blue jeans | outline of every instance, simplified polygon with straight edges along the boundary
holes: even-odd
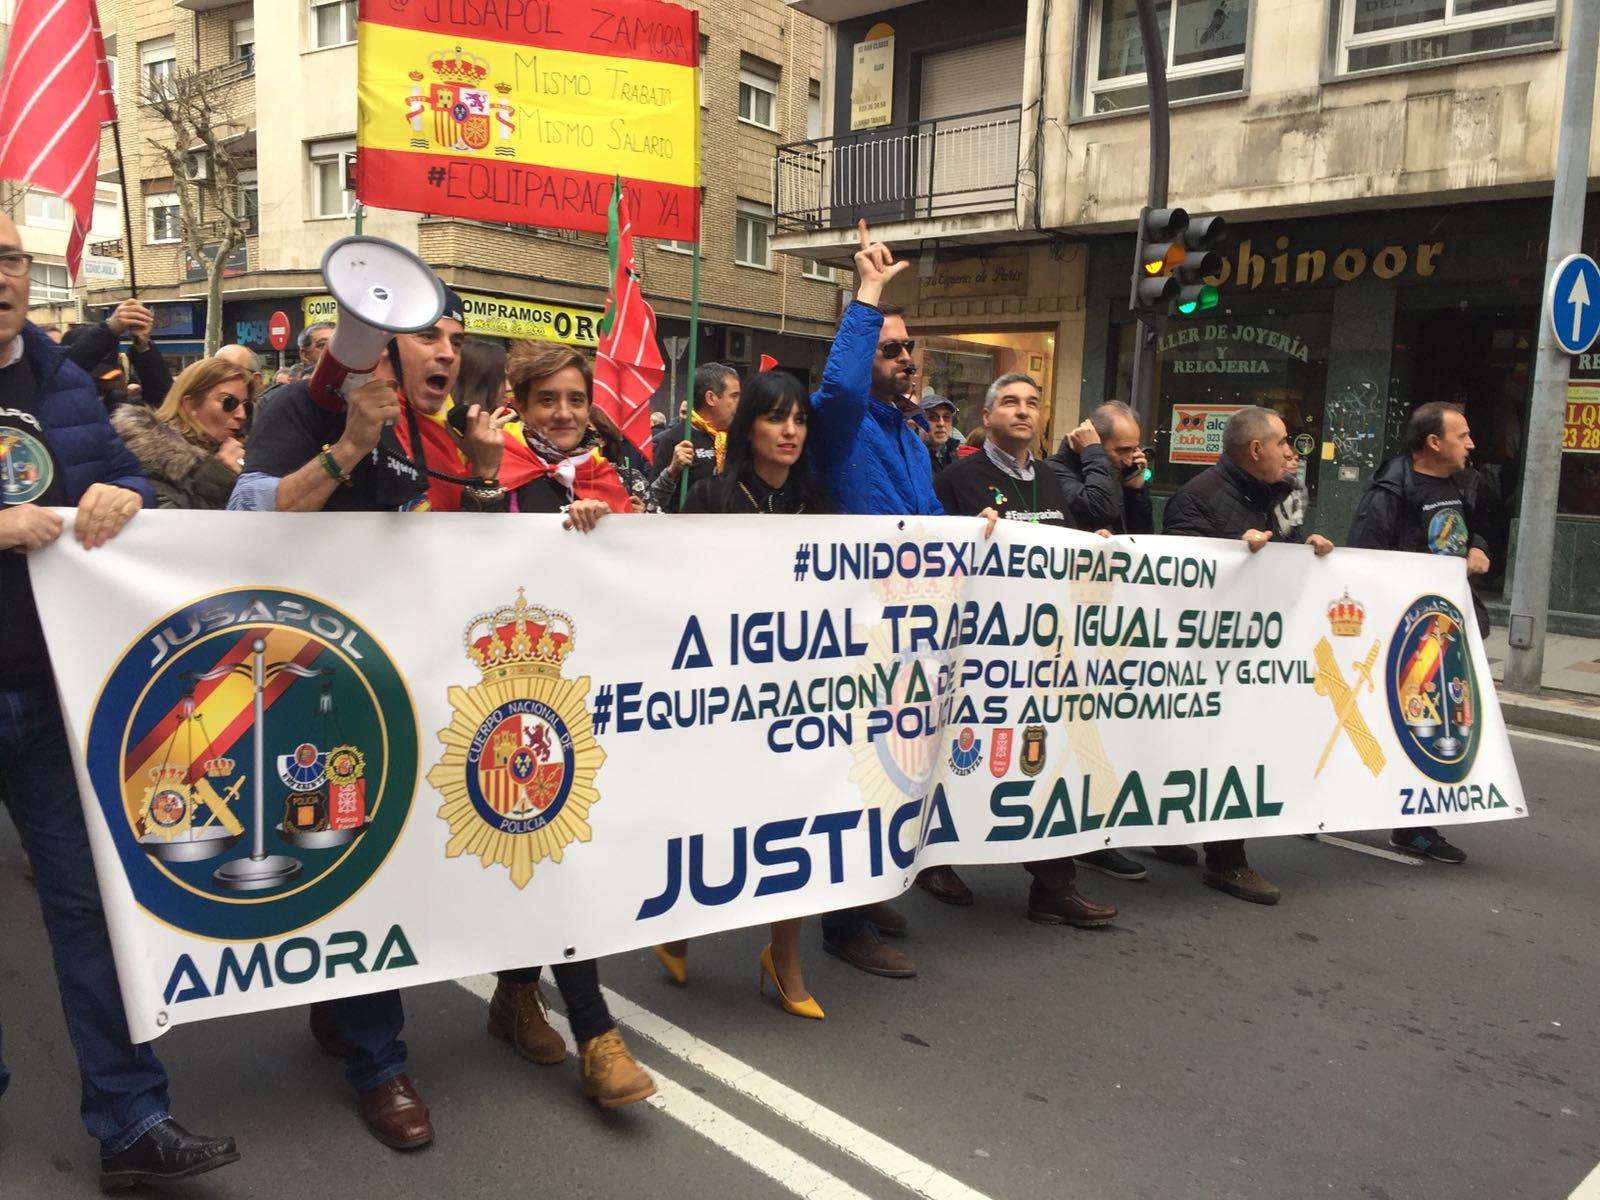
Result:
[[[119,1153],[168,1115],[167,1075],[148,1045],[132,1045],[125,1020],[109,937],[66,736],[52,683],[18,690],[0,690],[0,801],[9,811],[30,861],[52,950],[65,1021],[79,1065],[82,1090],[81,1113],[89,1134],[100,1141],[104,1154]],[[9,1082],[9,1074],[0,1063],[0,1093]]]
[[[404,1012],[399,990],[381,992],[343,998],[330,1002],[334,1025],[349,1051],[345,1061],[345,1077],[357,1092],[364,1092],[404,1071],[407,1063],[407,1046],[398,1038],[404,1026]]]

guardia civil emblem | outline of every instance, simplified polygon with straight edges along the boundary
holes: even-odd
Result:
[[[1471,656],[1465,619],[1459,608],[1441,596],[1426,595],[1413,602],[1401,620],[1391,644],[1386,673],[1391,721],[1408,758],[1428,777],[1442,783],[1460,782],[1471,769],[1479,739],[1480,688]]]
[[[448,857],[469,853],[488,865],[505,866],[518,889],[527,885],[539,861],[561,862],[566,846],[590,839],[589,811],[599,798],[593,780],[606,755],[594,740],[587,704],[590,678],[565,679],[560,669],[575,645],[575,627],[568,615],[528,604],[520,588],[513,604],[476,617],[465,631],[466,656],[482,671],[482,681],[470,688],[451,687],[448,696],[455,717],[439,735],[445,751],[427,778],[445,799],[437,814],[449,825]]]

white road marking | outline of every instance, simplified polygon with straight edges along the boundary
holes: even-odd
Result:
[[[1516,728],[1508,728],[1507,732],[1510,736],[1593,752],[1600,752],[1600,743]]]
[[[659,1069],[640,1062],[656,1081],[658,1091],[644,1103],[674,1119],[803,1200],[868,1200],[872,1198],[781,1144],[662,1074]],[[455,981],[464,990],[487,1001],[493,995],[496,981],[492,975],[481,975]],[[559,1011],[549,1012],[551,1023],[575,1050],[569,1024]],[[627,1004],[608,991],[608,998]]]
[[[927,1200],[986,1200],[980,1193],[766,1074],[608,989],[602,989],[618,1022],[779,1116]]]
[[[1569,1200],[1600,1200],[1600,1166],[1596,1166],[1585,1178],[1570,1195]]]
[[[1423,860],[1417,857],[1344,839],[1327,834],[1317,834],[1317,841],[1341,848],[1366,854],[1409,866],[1423,866]]]

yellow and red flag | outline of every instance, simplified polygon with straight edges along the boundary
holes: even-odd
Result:
[[[560,3],[469,5],[452,0],[407,4],[359,0],[357,198],[367,205],[492,221],[604,232],[614,177],[626,178],[635,230],[641,236],[698,241],[698,33],[696,12],[658,0],[564,0]]]

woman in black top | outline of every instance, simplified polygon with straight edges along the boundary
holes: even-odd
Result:
[[[690,487],[684,513],[791,514],[833,512],[834,508],[812,473],[806,453],[806,433],[813,410],[802,383],[786,372],[771,370],[755,375],[745,388],[727,432],[722,472]],[[784,1009],[794,1015],[822,1020],[824,1012],[805,987],[800,961],[800,918],[772,923],[770,944],[760,952],[760,981],[772,980]],[[686,982],[687,940],[655,946],[655,953],[676,982]]]

